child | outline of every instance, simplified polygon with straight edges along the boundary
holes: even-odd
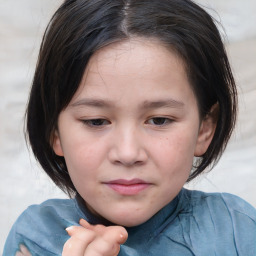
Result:
[[[187,190],[183,188],[185,183],[195,178],[208,167],[212,167],[220,157],[229,139],[235,123],[237,99],[235,84],[220,35],[211,17],[201,8],[191,1],[185,0],[66,0],[54,15],[47,29],[42,43],[27,110],[27,133],[33,152],[45,171],[60,188],[70,195],[71,199],[63,200],[49,200],[39,205],[30,206],[18,219],[11,231],[5,245],[4,256],[18,255],[111,256],[139,256],[144,255],[167,256],[243,255],[256,256],[256,210],[242,200],[232,195]]]

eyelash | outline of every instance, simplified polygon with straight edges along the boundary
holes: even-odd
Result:
[[[90,127],[97,128],[99,128],[103,126],[109,125],[111,123],[107,120],[102,118],[97,118],[93,119],[83,120],[81,121],[86,125]],[[96,123],[98,124],[93,124],[93,122]]]
[[[94,118],[96,119],[92,119],[82,120],[83,123],[88,126],[94,128],[100,128],[107,125],[111,124],[111,122],[105,119],[101,118]],[[169,118],[165,117],[155,117],[148,119],[146,122],[146,124],[153,125],[153,126],[162,127],[167,125],[173,122],[173,120]],[[160,120],[160,124],[159,122]]]
[[[147,120],[147,124],[152,125],[159,127],[162,127],[167,125],[173,122],[173,120],[169,118],[165,117],[153,117]],[[154,123],[150,123],[150,121],[154,121],[153,122],[157,121],[159,122],[160,120],[160,124],[158,123],[159,124]]]

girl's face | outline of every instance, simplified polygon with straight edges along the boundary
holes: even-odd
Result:
[[[120,43],[112,44],[100,50],[91,58],[80,86],[67,108],[60,113],[53,147],[56,154],[64,157],[73,183],[91,211],[116,224],[127,226],[136,226],[146,221],[171,201],[179,192],[189,176],[192,165],[194,155],[198,156],[203,154],[210,143],[215,127],[209,119],[200,120],[196,99],[190,85],[181,59],[158,42],[139,39],[133,39]]]

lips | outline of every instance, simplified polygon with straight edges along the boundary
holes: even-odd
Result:
[[[152,184],[140,179],[125,180],[127,179],[118,179],[116,180],[110,181],[105,183],[109,188],[122,195],[136,195],[138,194],[149,187]]]

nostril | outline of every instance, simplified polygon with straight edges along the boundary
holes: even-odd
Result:
[[[109,151],[109,158],[112,163],[127,166],[142,165],[147,161],[147,157],[148,158],[145,150],[141,148],[135,148],[134,146],[133,150],[128,150],[123,148],[121,149],[116,147]]]
[[[117,164],[123,165],[128,167],[132,166],[136,166],[134,165],[139,166],[144,164],[144,162],[142,161],[119,161],[119,160],[114,162]]]

